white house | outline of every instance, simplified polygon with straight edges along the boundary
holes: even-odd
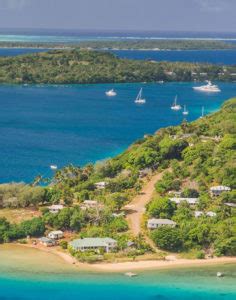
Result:
[[[48,234],[48,238],[51,239],[56,240],[62,238],[63,238],[64,235],[62,231],[58,230],[59,231],[52,231]]]
[[[189,205],[194,206],[199,202],[199,199],[197,198],[188,198],[174,197],[175,198],[170,198],[170,201],[175,202],[177,205],[181,203],[182,202],[187,202]]]
[[[48,208],[51,213],[57,213],[64,208],[64,206],[59,204],[57,205],[52,205],[49,207]]]
[[[162,226],[168,226],[175,227],[176,225],[177,224],[173,221],[168,219],[158,219],[152,218],[154,219],[149,219],[147,224],[147,228],[150,229],[155,229]]]
[[[39,237],[39,242],[43,245],[47,247],[51,247],[56,245],[56,241],[52,239],[45,237],[41,237],[40,239]]]
[[[103,182],[105,181],[101,182],[98,182],[94,184],[97,189],[105,189],[105,188],[107,184],[107,182]]]
[[[225,205],[229,207],[236,208],[236,203],[224,203]]]
[[[195,217],[197,218],[202,216],[215,217],[216,215],[216,213],[211,211],[207,212],[199,211],[195,211],[194,214]]]
[[[85,200],[80,206],[80,208],[84,210],[92,208],[100,208],[100,209],[104,207],[104,205],[100,203],[99,204],[97,200]]]
[[[210,212],[206,212],[206,215],[210,217],[215,217],[217,214],[215,212],[209,211]]]
[[[117,247],[117,241],[111,238],[106,238],[90,238],[78,239],[74,240],[68,244],[75,250],[84,252],[88,250],[94,250],[98,251],[99,249],[103,249],[107,252],[109,252],[113,250]]]
[[[202,211],[195,211],[194,214],[195,218],[196,218],[200,217],[204,215],[204,212]]]
[[[223,192],[227,192],[231,191],[231,188],[227,186],[214,186],[210,188],[211,197],[212,196],[218,196]]]

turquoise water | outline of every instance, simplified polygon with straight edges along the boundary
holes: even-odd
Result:
[[[50,274],[18,274],[0,274],[0,300],[14,300],[23,299],[27,300],[36,299],[42,299],[46,300],[57,299],[68,299],[101,300],[105,299],[114,300],[119,299],[126,300],[168,300],[173,299],[180,300],[193,300],[197,299],[212,300],[232,300],[236,298],[236,270],[235,266],[222,266],[218,267],[208,267],[196,269],[190,269],[142,272],[138,272],[138,277],[132,278],[128,278],[122,274],[113,274],[73,273],[66,273],[62,275]],[[216,273],[218,269],[225,272],[226,277],[222,278],[217,278]]]
[[[113,156],[119,153],[134,141],[147,133],[154,133],[158,128],[178,124],[183,120],[182,112],[172,112],[170,107],[176,94],[178,93],[180,104],[186,104],[190,112],[187,118],[190,121],[199,117],[201,113],[201,108],[204,104],[206,113],[217,110],[225,100],[236,95],[236,83],[218,83],[223,92],[216,94],[206,94],[193,91],[193,83],[167,83],[165,84],[125,84],[75,85],[49,86],[38,85],[26,86],[0,85],[0,152],[0,182],[19,181],[29,181],[39,174],[46,176],[52,175],[49,166],[54,163],[61,167],[70,163],[83,164]],[[141,86],[143,87],[144,95],[147,100],[146,104],[142,106],[135,105],[134,100]],[[105,91],[113,87],[118,91],[117,97],[109,98],[105,96]]]

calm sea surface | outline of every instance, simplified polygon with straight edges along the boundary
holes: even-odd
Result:
[[[26,86],[0,85],[0,167],[0,182],[21,181],[30,182],[38,173],[47,176],[52,175],[49,166],[54,163],[61,167],[70,163],[83,165],[87,163],[113,156],[121,152],[131,143],[145,134],[155,132],[158,128],[178,124],[183,120],[182,112],[172,112],[170,107],[176,94],[178,94],[180,104],[186,105],[190,113],[187,118],[190,121],[198,118],[201,113],[201,107],[204,106],[206,113],[216,111],[225,100],[236,95],[236,83],[218,83],[223,92],[216,94],[206,94],[192,91],[193,83],[169,83],[167,84],[134,84],[94,85],[68,85],[56,86],[38,85]],[[144,95],[147,100],[145,105],[135,105],[134,100],[141,86],[143,87]],[[109,98],[105,96],[105,91],[114,87],[118,93],[117,97]]]
[[[138,272],[140,276],[133,278],[127,278],[122,273],[118,274],[105,274],[79,273],[49,274],[31,274],[31,271],[25,274],[0,274],[0,299],[5,300],[33,300],[72,299],[95,300],[179,300],[232,300],[236,298],[236,288],[235,283],[236,277],[235,266],[223,266],[219,267],[208,267],[196,269],[186,269],[162,271]],[[216,273],[219,268],[226,273],[226,277],[222,278],[217,278]]]

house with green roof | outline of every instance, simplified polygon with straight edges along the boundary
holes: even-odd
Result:
[[[90,250],[94,250],[96,251],[100,249],[104,249],[105,252],[110,252],[116,248],[117,246],[117,241],[111,238],[106,237],[104,238],[91,238],[77,239],[70,242],[69,244],[74,250],[83,252],[86,251]]]

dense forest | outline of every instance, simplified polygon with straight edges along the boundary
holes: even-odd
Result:
[[[63,43],[49,42],[45,43],[31,42],[0,42],[0,47],[20,47],[25,48],[29,47],[34,48],[75,48],[79,47],[83,48],[102,49],[132,49],[139,50],[143,49],[154,50],[213,50],[220,49],[224,50],[236,48],[236,44],[228,42],[213,40],[169,40],[165,39],[161,40],[148,40],[142,39],[122,40],[117,41],[112,40],[106,41],[81,41],[77,43]]]
[[[83,83],[144,82],[169,81],[191,81],[195,80],[202,81],[207,79],[211,80],[232,81],[236,80],[236,66],[221,66],[206,64],[197,64],[178,62],[139,61],[135,60],[120,59],[111,53],[76,49],[72,50],[55,50],[44,53],[30,54],[13,57],[0,57],[0,83],[14,83],[19,84],[26,83],[68,84]]]
[[[135,256],[153,251],[144,236],[149,236],[158,248],[165,251],[192,253],[198,258],[203,258],[207,255],[215,256],[228,255],[236,255],[236,211],[235,207],[236,171],[236,97],[226,102],[218,112],[190,123],[185,120],[178,126],[160,129],[153,135],[149,135],[137,141],[121,154],[111,159],[93,165],[89,164],[83,167],[69,166],[57,171],[54,177],[46,180],[47,186],[37,185],[44,180],[39,176],[29,185],[15,183],[0,185],[0,206],[2,210],[9,209],[33,207],[41,212],[41,216],[16,224],[11,223],[5,218],[0,218],[0,243],[24,238],[28,235],[38,237],[51,228],[71,231],[76,237],[100,237],[109,236],[115,238],[118,242],[118,255]],[[143,236],[133,237],[128,230],[128,225],[124,213],[123,208],[141,189],[144,183],[150,180],[148,176],[140,176],[140,172],[148,168],[154,174],[158,172],[164,172],[164,176],[156,184],[154,197],[148,205],[144,219]],[[147,218],[167,218],[176,222],[176,228],[165,226],[149,232],[146,228]],[[194,208],[186,202],[177,205],[169,200],[177,193],[182,197],[197,197],[199,201]],[[227,185],[232,190],[221,193],[218,197],[212,197],[209,188],[216,185]],[[88,199],[96,199],[99,204],[99,209],[81,210],[81,204]],[[54,203],[62,203],[66,206],[57,214],[50,213],[47,206]],[[94,258],[94,254],[73,254],[84,260]],[[96,186],[96,182],[106,182],[104,188],[99,190]],[[202,216],[196,217],[194,213],[201,210]],[[126,249],[129,241],[133,242],[133,247]],[[209,211],[213,212],[212,217],[206,215]],[[66,248],[65,240],[61,247]]]

